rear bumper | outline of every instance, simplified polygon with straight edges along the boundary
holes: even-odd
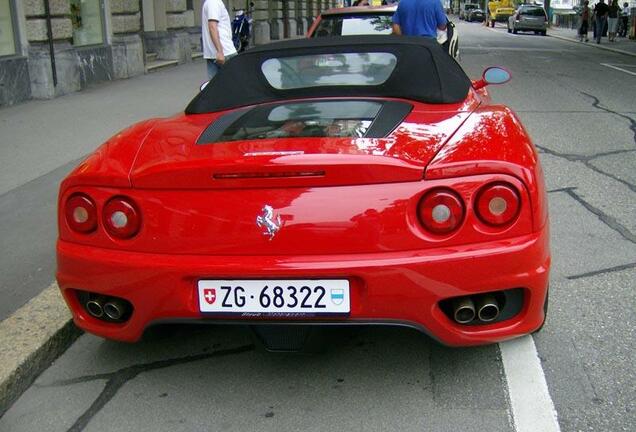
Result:
[[[515,29],[520,30],[526,30],[543,31],[547,30],[547,24],[544,22],[521,21],[515,21],[514,25]]]
[[[82,329],[106,338],[132,342],[140,338],[147,327],[162,322],[184,321],[237,322],[253,324],[255,319],[209,318],[199,312],[196,286],[199,279],[294,278],[348,278],[351,286],[351,314],[346,318],[316,320],[309,318],[292,322],[324,322],[344,324],[381,323],[415,326],[446,345],[462,346],[492,343],[532,332],[544,322],[543,307],[547,291],[550,260],[547,227],[538,233],[497,242],[476,244],[450,248],[376,254],[283,257],[251,256],[156,255],[97,248],[58,241],[58,284],[72,312],[75,323]],[[524,289],[524,303],[520,313],[509,319],[492,324],[464,326],[451,321],[439,307],[439,301],[452,297],[520,287]],[[108,323],[98,320],[87,314],[75,295],[74,289],[125,298],[133,304],[134,312],[125,324]]]
[[[498,14],[494,16],[494,20],[497,22],[508,22],[509,17],[513,15],[510,14]]]

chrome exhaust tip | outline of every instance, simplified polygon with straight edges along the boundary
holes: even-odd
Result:
[[[474,320],[476,314],[475,311],[475,307],[473,301],[468,297],[463,297],[456,299],[453,303],[453,316],[455,321],[460,324],[466,324]]]
[[[110,319],[116,321],[121,319],[127,312],[127,305],[122,301],[117,299],[113,299],[105,303],[103,307],[103,311],[106,316]]]
[[[499,305],[494,296],[490,295],[485,295],[478,300],[477,313],[478,318],[483,322],[489,322],[494,321],[498,317],[500,310]]]
[[[104,299],[99,298],[91,300],[85,303],[85,307],[89,314],[95,318],[99,318],[103,317],[104,313],[104,309],[102,303]]]

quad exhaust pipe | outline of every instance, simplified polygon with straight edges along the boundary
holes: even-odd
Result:
[[[498,318],[500,311],[500,306],[496,299],[493,295],[487,294],[488,295],[474,296],[474,299],[468,296],[455,299],[452,304],[453,319],[460,324],[467,324],[476,319],[484,323],[491,322]]]
[[[126,304],[123,300],[117,299],[112,299],[103,305],[104,314],[109,318],[116,321],[120,320],[126,314],[128,309]]]
[[[93,317],[101,320],[119,322],[125,321],[132,311],[132,306],[126,300],[114,297],[98,296],[92,296],[85,302],[84,306],[87,312]]]
[[[480,321],[485,322],[490,322],[495,320],[499,315],[500,309],[498,304],[494,296],[490,295],[485,295],[480,297],[477,303],[477,315]]]
[[[90,300],[86,302],[85,307],[89,314],[96,318],[102,318],[104,314],[104,297],[97,297],[97,298]]]
[[[475,309],[474,303],[470,297],[462,297],[455,300],[453,306],[453,316],[456,322],[461,324],[465,324],[470,322],[474,320],[476,314]]]

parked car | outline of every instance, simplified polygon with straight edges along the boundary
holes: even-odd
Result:
[[[474,8],[476,9],[471,9],[468,13],[466,19],[466,21],[471,22],[482,22],[486,19],[486,15],[485,11],[480,8]]]
[[[398,7],[394,5],[390,6],[362,6],[330,9],[321,13],[311,26],[307,34],[307,38],[338,36],[351,36],[369,34],[392,34],[392,17]],[[443,46],[453,58],[459,60],[459,35],[453,22],[448,21],[446,36]]]
[[[478,9],[479,8],[479,4],[467,3],[463,3],[460,8],[459,15],[460,20],[466,20],[470,11],[474,9]]]
[[[313,23],[308,32],[307,37],[342,36],[346,36],[368,34],[392,34],[392,17],[398,6],[359,6],[357,7],[333,8],[322,12]]]
[[[508,20],[507,32],[516,34],[520,31],[534,31],[535,34],[540,34],[545,36],[547,31],[548,18],[546,13],[542,6],[538,5],[524,4],[519,6],[515,13]]]
[[[296,336],[308,326],[376,324],[408,326],[421,330],[447,345],[464,346],[498,342],[538,330],[545,321],[550,262],[546,193],[538,155],[519,118],[507,106],[492,104],[484,86],[506,82],[511,76],[501,68],[487,68],[481,79],[471,81],[459,65],[432,39],[371,35],[351,37],[300,39],[254,47],[231,59],[181,113],[169,118],[145,120],[119,132],[78,165],[62,182],[59,193],[57,259],[57,282],[77,324],[82,329],[109,339],[137,341],[148,327],[160,323],[183,322],[249,325],[260,330],[288,324]],[[292,349],[283,343],[276,346],[263,330],[264,344],[277,349]]]

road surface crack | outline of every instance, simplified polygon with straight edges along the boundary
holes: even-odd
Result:
[[[57,381],[41,387],[56,387],[98,380],[107,380],[105,387],[93,403],[76,421],[68,430],[68,432],[79,432],[83,430],[91,420],[117,393],[126,383],[144,372],[190,363],[203,360],[239,354],[254,350],[254,346],[252,344],[208,353],[157,361],[149,363],[130,366],[110,373],[97,374]]]
[[[595,159],[601,157],[619,154],[630,153],[635,152],[636,150],[632,149],[624,150],[617,150],[598,153],[591,155],[579,155],[575,154],[561,153],[539,145],[535,145],[535,147],[544,153],[573,162],[581,162],[588,168],[597,173],[610,178],[628,187],[631,191],[636,192],[636,185],[618,177],[613,174],[604,171],[598,168],[591,163]]]
[[[595,215],[605,224],[610,228],[615,231],[625,239],[632,243],[636,244],[636,236],[626,227],[619,222],[613,217],[605,213],[601,210],[595,207],[576,194],[574,190],[576,188],[564,188],[562,191],[567,194],[589,211]]]
[[[584,95],[594,100],[592,104],[595,108],[607,112],[627,120],[630,122],[630,130],[632,131],[634,144],[636,145],[636,120],[631,117],[617,112],[605,107],[601,106],[600,100],[596,97],[585,92],[579,92]]]
[[[617,272],[629,269],[636,268],[636,263],[631,263],[627,264],[621,265],[613,267],[597,270],[576,275],[570,276],[565,277],[570,280],[573,280],[590,277],[602,274]]]

